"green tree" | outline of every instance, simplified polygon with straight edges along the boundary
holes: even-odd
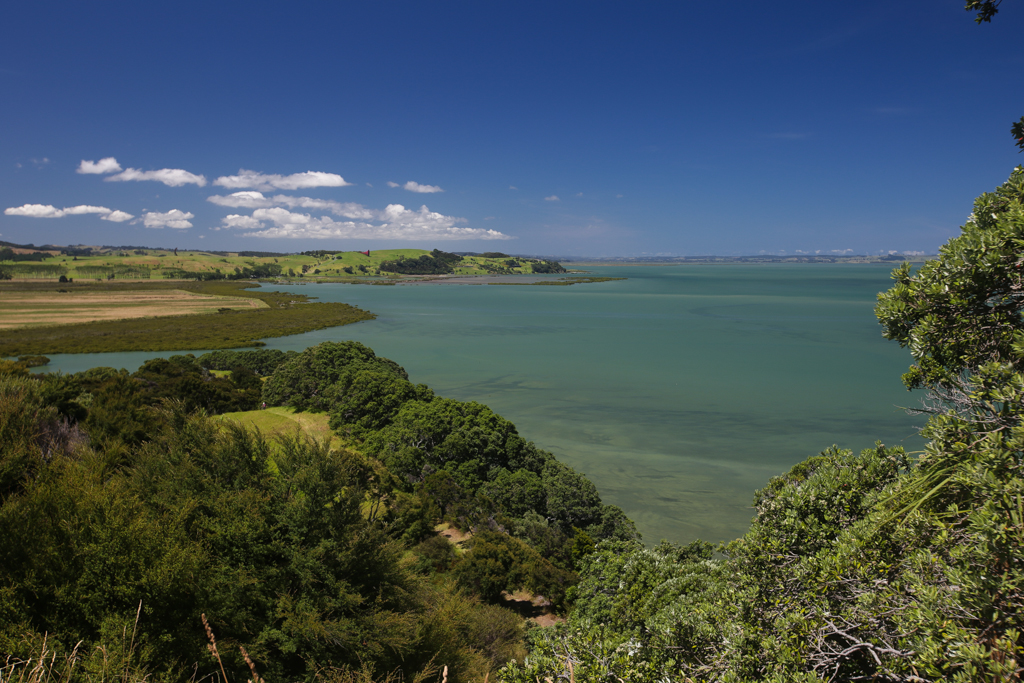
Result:
[[[359,364],[352,366],[338,376],[338,380],[326,390],[326,402],[330,407],[330,427],[340,433],[348,433],[358,437],[386,426],[406,401],[430,402],[433,397],[432,391],[424,385],[414,385],[406,379],[391,371],[381,371],[378,367]]]
[[[409,375],[396,363],[384,358],[377,357],[371,349],[357,342],[342,342],[325,342],[309,348],[278,366],[271,377],[264,383],[263,398],[269,405],[286,405],[301,410],[329,411],[332,407],[333,393],[329,390],[344,376],[358,366],[389,374],[407,380]]]
[[[936,401],[931,410],[940,412],[948,407],[996,421],[1007,414],[1015,401],[1003,399],[991,390],[996,385],[1006,386],[1024,367],[1024,255],[1024,167],[1017,167],[1005,184],[975,200],[973,212],[961,229],[961,234],[940,248],[939,258],[928,262],[914,274],[907,263],[894,271],[895,286],[879,296],[876,313],[882,325],[884,336],[909,349],[916,362],[902,378],[908,389],[928,388]]]

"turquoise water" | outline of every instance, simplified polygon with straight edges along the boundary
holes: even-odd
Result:
[[[268,347],[300,350],[325,340],[355,339],[405,366],[413,381],[427,383],[440,395],[484,403],[516,424],[521,433],[593,479],[606,501],[621,506],[650,541],[728,540],[741,535],[750,521],[752,493],[770,478],[834,443],[859,450],[879,440],[916,449],[922,445],[914,427],[922,421],[896,408],[917,402],[898,381],[910,361],[908,353],[882,338],[872,312],[876,293],[890,286],[889,267],[870,265],[756,265],[587,268],[593,274],[629,277],[623,281],[565,287],[452,285],[402,285],[398,286],[312,285],[276,288],[354,304],[378,314],[377,320],[268,341]],[[69,371],[95,365],[135,366],[158,353],[52,357],[55,365]]]

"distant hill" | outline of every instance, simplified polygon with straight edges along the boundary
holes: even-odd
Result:
[[[478,255],[458,255],[437,250],[401,249],[354,251],[321,250],[298,253],[251,251],[207,251],[126,246],[117,247],[80,245],[36,247],[32,245],[16,245],[0,242],[0,269],[15,278],[28,279],[88,278],[93,279],[154,279],[227,280],[279,278],[299,278],[317,281],[340,281],[356,279],[394,280],[404,277],[444,274],[462,275],[564,273],[565,269],[556,261],[548,259],[515,257],[495,252]]]

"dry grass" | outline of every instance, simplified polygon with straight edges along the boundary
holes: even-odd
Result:
[[[81,291],[0,291],[0,329],[126,319],[194,314],[215,313],[220,309],[245,310],[256,308],[267,308],[267,304],[257,299],[199,294],[180,290],[137,291],[109,292]]]
[[[65,656],[58,661],[58,655],[56,651],[50,649],[45,639],[37,656],[25,660],[9,655],[0,668],[0,683],[67,683],[71,680],[75,667],[79,660],[79,647],[81,643],[77,644],[70,654]]]
[[[9,655],[0,667],[0,683],[71,683],[75,681],[85,680],[91,683],[146,683],[150,675],[135,664],[137,628],[142,609],[141,600],[129,635],[127,624],[122,634],[120,644],[111,651],[102,646],[96,648],[91,657],[80,651],[82,640],[69,653],[62,655],[49,645],[49,639],[44,636],[37,656],[24,659]]]

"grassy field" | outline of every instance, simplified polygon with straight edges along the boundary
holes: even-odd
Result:
[[[306,412],[296,413],[294,409],[289,407],[272,407],[260,410],[228,413],[213,417],[217,420],[234,420],[249,429],[256,428],[266,437],[271,438],[283,436],[293,436],[297,434],[313,438],[320,441],[328,440],[331,448],[341,448],[342,442],[328,427],[329,416],[325,413],[310,413]]]
[[[285,336],[374,318],[373,314],[342,303],[313,303],[307,296],[247,289],[255,284],[241,281],[175,282],[115,281],[61,283],[35,281],[19,282],[0,282],[0,309],[7,300],[30,295],[40,302],[49,300],[61,303],[60,297],[70,296],[144,300],[150,296],[177,292],[181,295],[234,299],[234,306],[216,306],[216,313],[121,319],[106,318],[83,323],[61,324],[55,318],[47,325],[0,329],[0,357],[45,354],[132,351],[177,351],[199,349],[220,349],[261,346],[260,338]]]
[[[112,250],[87,256],[70,256],[58,254],[41,262],[0,261],[0,267],[18,280],[53,280],[62,276],[75,280],[160,280],[184,278],[193,273],[220,273],[231,276],[236,269],[243,270],[273,264],[281,267],[281,277],[320,281],[370,281],[388,275],[378,271],[381,263],[402,257],[415,258],[431,252],[420,249],[398,249],[371,251],[369,257],[361,252],[347,251],[325,253],[319,256],[295,254],[270,257],[240,256],[236,254],[221,255],[198,251],[179,251],[156,249],[137,249],[133,250]],[[468,256],[455,268],[458,275],[468,275],[494,273],[533,273],[532,260],[515,258],[516,268],[507,264],[510,259]]]

